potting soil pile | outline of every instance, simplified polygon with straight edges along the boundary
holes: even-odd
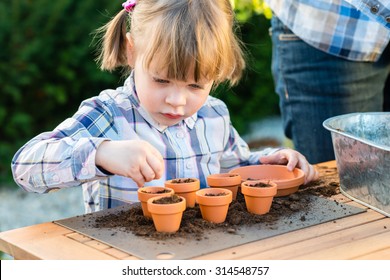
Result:
[[[64,226],[143,259],[157,259],[161,258],[178,259],[188,259],[231,247],[274,236],[366,211],[359,208],[337,202],[328,197],[339,193],[338,175],[334,168],[320,168],[320,179],[305,186],[301,186],[298,192],[289,196],[274,198],[270,212],[264,215],[255,215],[247,212],[243,195],[238,192],[237,199],[230,204],[226,222],[219,224],[210,223],[202,219],[199,207],[189,208],[183,213],[183,217],[179,231],[172,234],[160,233],[155,230],[152,220],[143,216],[141,207],[139,203],[56,221],[54,222]]]

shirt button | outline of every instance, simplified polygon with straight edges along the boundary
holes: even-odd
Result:
[[[193,164],[191,162],[187,162],[186,165],[187,170],[188,169],[192,169],[193,168]]]
[[[188,124],[189,126],[193,126],[194,124],[194,123],[193,119],[188,119]]]
[[[59,180],[59,176],[58,175],[54,175],[52,178],[52,179],[54,182],[58,182]]]
[[[182,132],[177,132],[176,136],[179,138],[184,138],[184,133]]]
[[[370,9],[371,13],[376,14],[379,10],[379,5],[374,5],[376,6],[372,6]]]
[[[83,175],[87,175],[88,174],[88,170],[86,168],[82,168],[81,171],[82,176]]]

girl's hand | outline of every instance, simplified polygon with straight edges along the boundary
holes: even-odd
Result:
[[[162,155],[158,151],[158,150],[149,143],[142,140],[126,140],[122,141],[105,141],[101,143],[97,150],[95,161],[96,165],[101,167],[111,173],[131,178],[136,182],[139,187],[143,187],[144,183],[152,180],[161,178],[164,170],[164,163]]]
[[[302,170],[305,174],[305,184],[311,181],[318,179],[319,175],[318,171],[310,164],[308,162],[304,156],[298,152],[292,149],[286,149],[288,148],[277,151],[273,154],[266,156],[260,157],[259,161],[263,164],[278,164],[287,165],[288,170],[292,171],[296,167]]]

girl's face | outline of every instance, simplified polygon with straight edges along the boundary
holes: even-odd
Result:
[[[134,75],[137,94],[142,107],[147,110],[153,119],[161,125],[168,126],[174,125],[186,118],[191,116],[198,111],[205,102],[212,88],[213,81],[203,80],[196,83],[194,80],[183,81],[171,80],[167,79],[165,74],[154,72],[155,67],[151,66],[149,70],[145,70],[142,64],[142,59],[139,58],[135,60],[134,67]]]

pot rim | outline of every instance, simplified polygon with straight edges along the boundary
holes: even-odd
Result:
[[[148,210],[151,214],[161,214],[163,215],[168,214],[172,214],[181,212],[185,211],[186,207],[186,200],[184,197],[180,196],[181,200],[182,201],[170,204],[154,204],[153,201],[162,198],[157,196],[151,198],[147,200],[147,204]]]
[[[227,189],[221,188],[203,188],[205,189],[198,190],[196,193],[196,202],[199,204],[211,206],[217,206],[224,205],[228,204],[232,202],[232,191]],[[207,193],[217,194],[220,193],[226,193],[226,195],[222,196],[208,196],[204,195]]]
[[[244,195],[255,196],[274,196],[277,194],[278,186],[274,181],[266,180],[247,180],[249,181],[244,181],[241,185],[241,191]],[[268,187],[253,187],[247,184],[254,184],[257,183],[263,183],[271,185]]]
[[[242,180],[240,174],[236,173],[217,173],[215,174],[211,174],[206,177],[207,184],[211,187],[236,186],[239,186],[241,184]]]
[[[304,183],[305,175],[303,171],[298,168],[294,168],[293,171],[288,171],[286,165],[261,164],[257,165],[242,166],[231,170],[230,169],[229,173],[236,173],[240,174],[243,178],[242,173],[254,170],[249,173],[253,173],[253,180],[269,180],[273,181],[277,184],[279,189],[290,188]],[[272,168],[274,172],[277,172],[281,176],[272,177],[274,176],[267,177],[269,172]],[[284,178],[286,179],[281,178],[284,174],[288,174],[290,178]],[[248,181],[247,179],[243,179],[243,181]]]
[[[181,193],[192,192],[200,189],[200,180],[197,178],[193,178],[190,177],[186,178],[179,178],[167,180],[164,183],[165,187],[173,189],[175,192],[176,193]],[[173,180],[177,180],[179,179],[190,179],[194,180],[194,182],[182,183],[172,183]]]
[[[137,190],[138,195],[138,199],[141,201],[147,201],[149,198],[159,196],[168,196],[173,194],[176,192],[171,188],[169,188],[161,186],[144,186],[146,187],[142,187]],[[141,190],[155,190],[155,191],[159,190],[163,190],[166,189],[170,191],[171,192],[161,193],[152,193],[144,192]]]

